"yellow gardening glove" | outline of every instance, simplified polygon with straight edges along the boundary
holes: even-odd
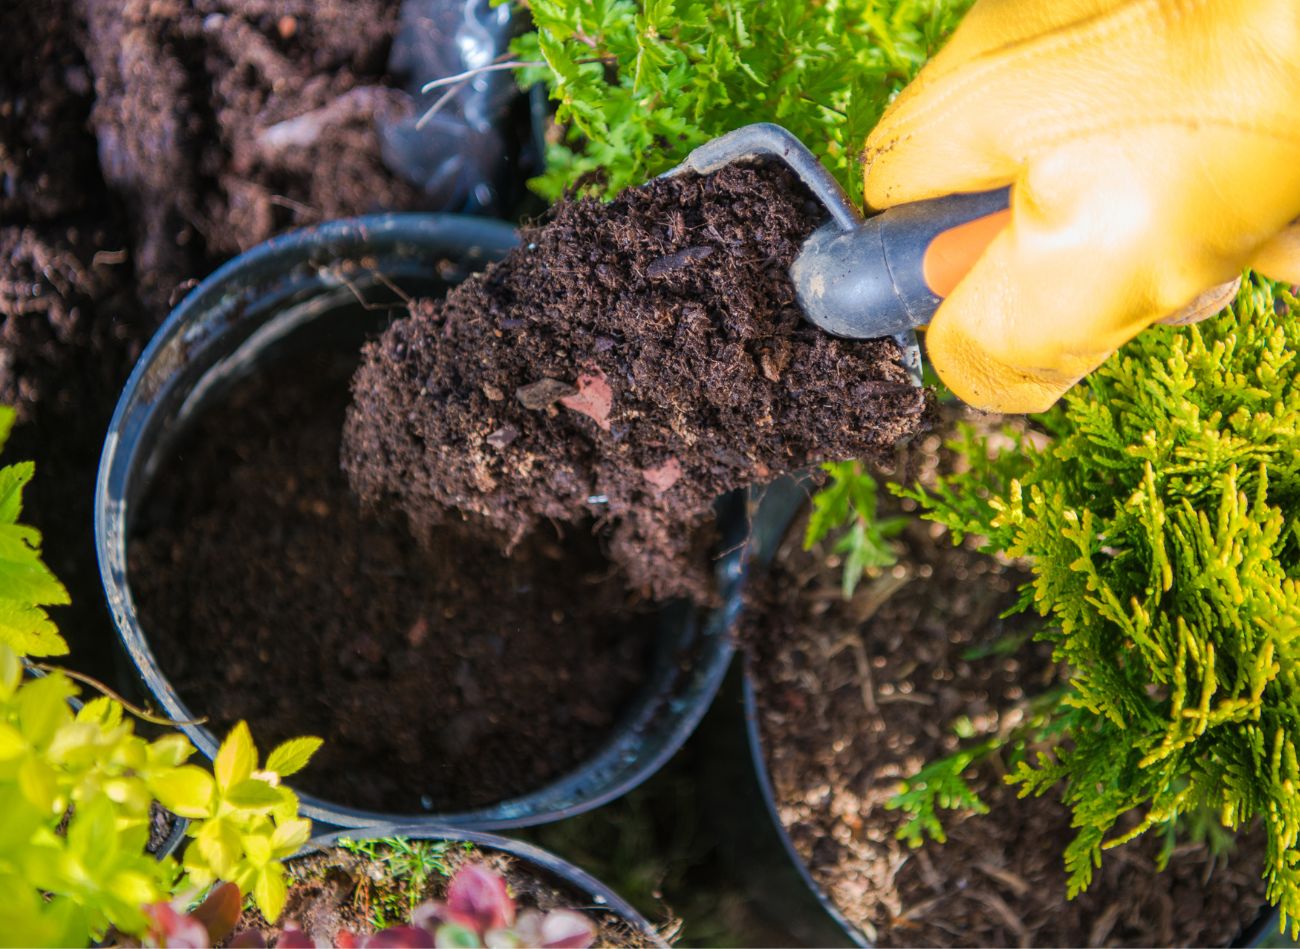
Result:
[[[1013,412],[1042,411],[1137,332],[1188,307],[1196,298],[1253,267],[1278,280],[1300,280],[1300,146],[1300,0],[979,0],[946,46],[897,99],[867,141],[866,199],[873,208],[1013,184],[1011,221],[937,311],[927,333],[928,356],[944,382],[963,400],[980,408]],[[1222,289],[1199,301],[1202,310],[1226,303]]]

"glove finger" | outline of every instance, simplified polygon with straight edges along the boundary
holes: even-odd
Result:
[[[1070,11],[1080,18],[1065,27],[986,49],[975,41],[957,46],[951,56],[943,55],[895,100],[867,140],[864,177],[866,203],[878,209],[950,193],[984,190],[1009,183],[1030,161],[1082,138],[1111,139],[1152,126],[1290,128],[1285,111],[1244,120],[1236,84],[1215,81],[1208,68],[1222,60],[1234,61],[1243,39],[1228,36],[1205,69],[1181,82],[1153,81],[1151,63],[1187,59],[1180,46],[1189,40],[1169,4],[1096,2]],[[1272,55],[1276,50],[1260,48],[1258,56]]]
[[[1164,325],[1181,326],[1199,322],[1217,315],[1232,303],[1239,292],[1243,279],[1239,276],[1232,280],[1213,287],[1199,294],[1188,304],[1174,313],[1158,321]]]
[[[1292,284],[1300,284],[1300,222],[1280,232],[1255,254],[1251,261],[1251,267],[1271,279]]]
[[[1140,210],[1151,196],[1140,182],[1116,178],[1109,163],[1081,164],[1073,151],[1089,149],[1084,143],[1039,163],[1015,185],[1009,223],[937,311],[925,335],[930,363],[959,398],[977,408],[1005,412],[1043,411],[1136,333],[1194,297],[1196,288],[1170,278],[1163,265],[1167,255],[1149,233],[1163,217]]]

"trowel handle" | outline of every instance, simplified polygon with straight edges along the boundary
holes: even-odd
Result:
[[[845,228],[836,220],[825,225],[807,239],[791,268],[797,298],[806,317],[817,326],[838,336],[860,339],[889,336],[927,325],[942,301],[974,265],[988,245],[1009,222],[1009,187],[994,191],[957,195],[900,205]]]
[[[947,297],[978,260],[989,244],[1010,223],[1009,188],[994,191],[954,195],[897,206],[869,220],[878,225],[885,258],[897,293],[915,325],[924,325],[942,300]]]

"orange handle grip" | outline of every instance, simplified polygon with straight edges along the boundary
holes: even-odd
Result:
[[[926,249],[922,262],[923,276],[926,284],[937,297],[946,298],[974,265],[992,240],[1010,223],[1010,210],[1006,209],[970,220],[937,234]]]

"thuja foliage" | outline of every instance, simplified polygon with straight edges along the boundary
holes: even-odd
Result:
[[[871,570],[891,566],[897,561],[897,553],[891,542],[906,526],[907,517],[879,518],[877,511],[878,484],[860,462],[833,462],[824,466],[828,477],[827,485],[812,498],[812,509],[805,532],[804,545],[806,550],[833,534],[837,535],[832,550],[843,557],[842,587],[845,598],[851,597],[863,575]]]
[[[1051,437],[1040,450],[1024,439],[994,457],[969,429],[953,446],[974,462],[970,471],[942,479],[934,489],[908,491],[959,540],[965,533],[987,537],[987,549],[1030,559],[1034,575],[1020,603],[1048,618],[1040,634],[1071,672],[1054,713],[1056,736],[1007,776],[1023,795],[1055,792],[1072,810],[1076,835],[1065,852],[1071,896],[1087,886],[1105,851],[1156,827],[1163,830],[1208,811],[1230,830],[1258,820],[1267,834],[1267,893],[1295,929],[1300,912],[1300,771],[1295,744],[1300,725],[1300,315],[1286,287],[1250,278],[1229,313],[1195,327],[1152,329],[1127,345],[1041,421]],[[1135,811],[1141,820],[1129,831],[1118,830],[1120,818]]]
[[[858,153],[889,99],[914,75],[956,25],[972,0],[640,0],[525,0],[536,30],[518,37],[511,49],[519,60],[547,64],[521,70],[521,83],[544,82],[557,106],[556,118],[563,135],[548,146],[546,171],[533,186],[552,201],[591,171],[600,175],[597,191],[609,195],[669,169],[696,145],[745,124],[768,120],[786,126],[810,147],[857,200],[862,195]]]

